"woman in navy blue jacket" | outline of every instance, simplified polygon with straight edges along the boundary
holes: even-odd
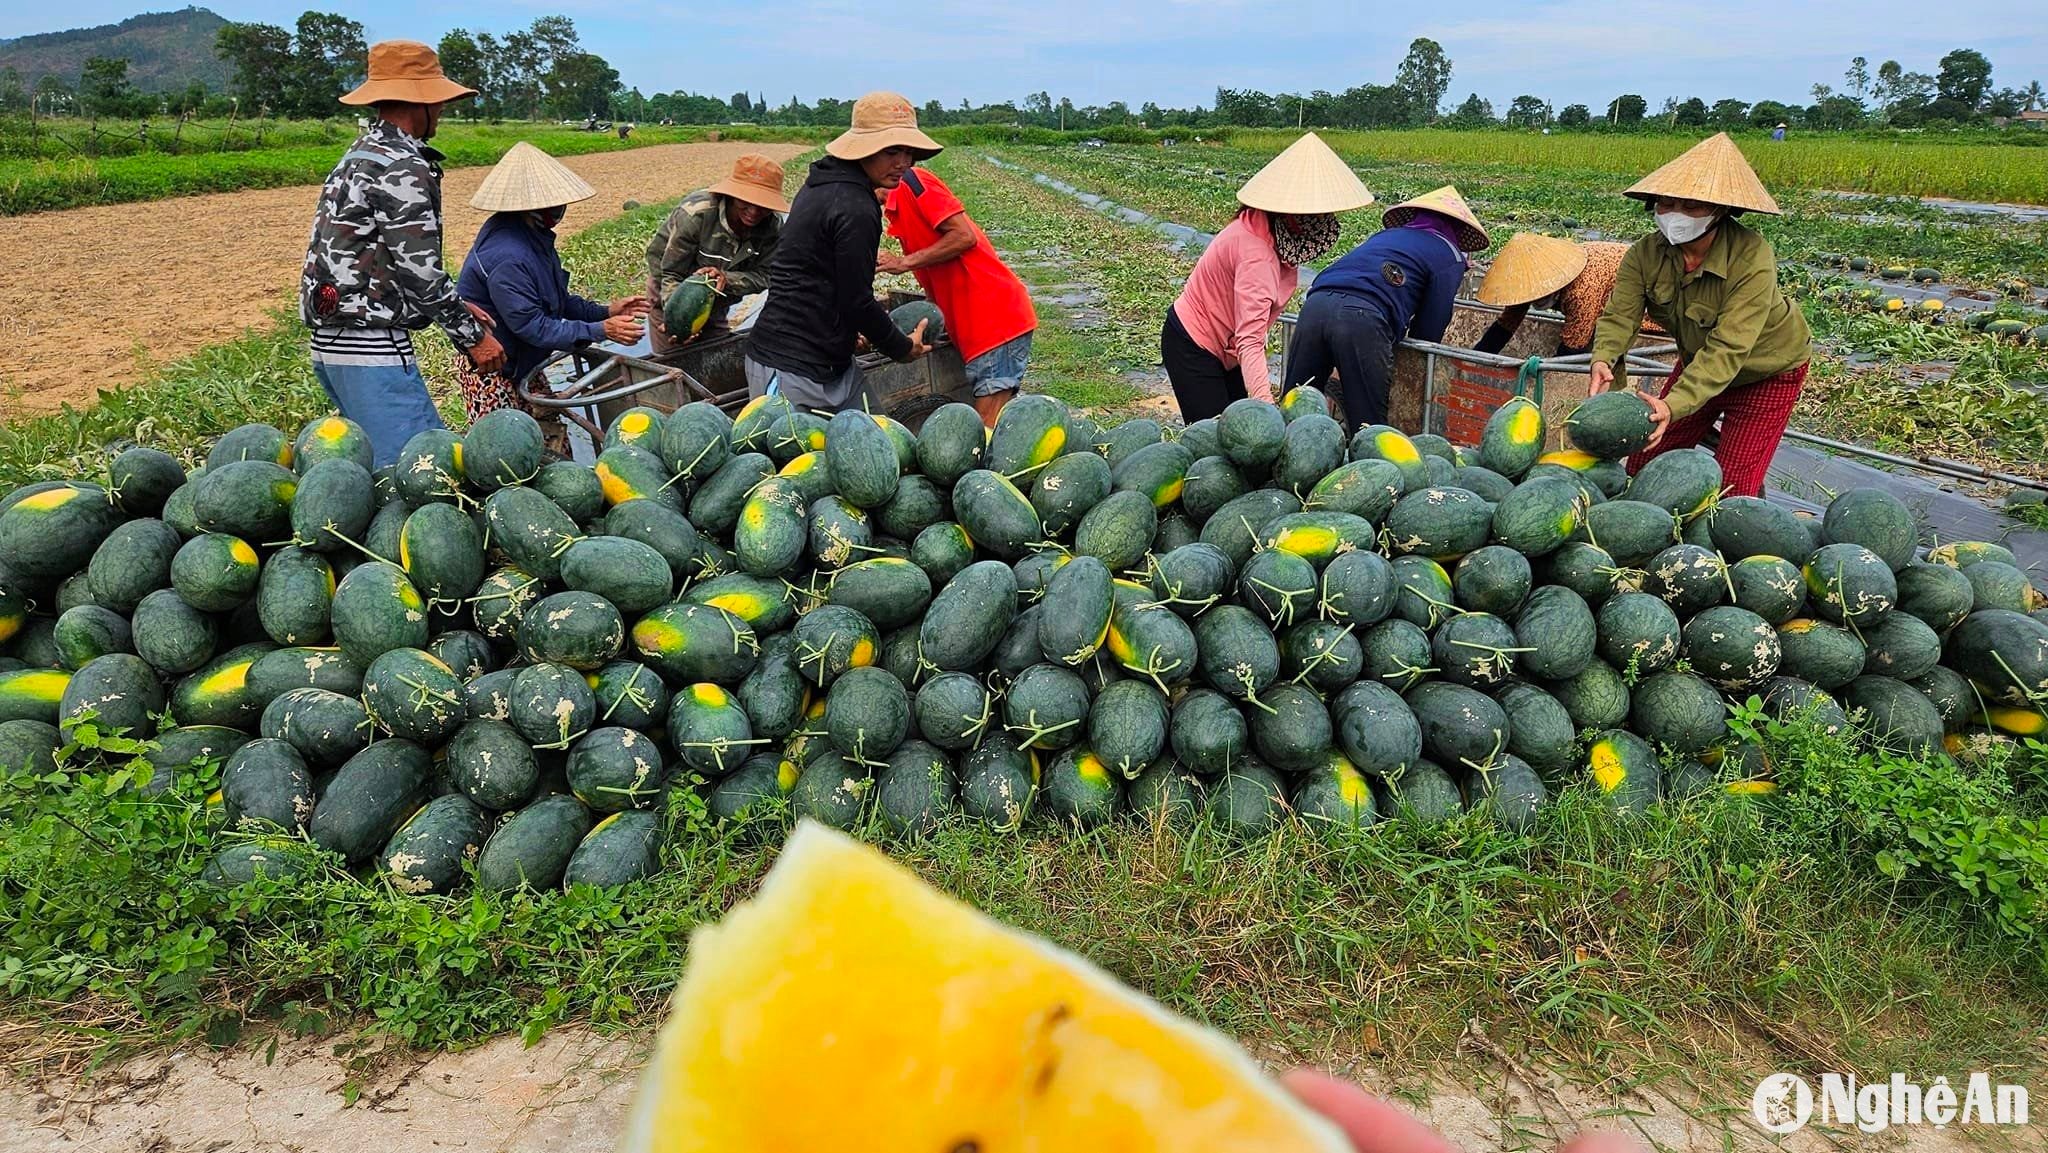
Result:
[[[1382,230],[1324,269],[1315,279],[1301,308],[1288,359],[1288,387],[1310,382],[1322,388],[1333,369],[1340,378],[1344,414],[1351,433],[1364,425],[1386,423],[1395,345],[1408,336],[1439,342],[1451,318],[1457,293],[1467,267],[1467,253],[1488,248],[1489,236],[1452,185],[1387,209]]]
[[[568,274],[556,250],[555,231],[569,204],[595,196],[594,190],[561,163],[526,142],[516,143],[470,199],[472,206],[491,212],[466,258],[457,286],[460,297],[485,311],[506,354],[501,369],[481,372],[463,356],[456,357],[456,371],[469,421],[503,407],[530,409],[519,398],[514,385],[555,352],[605,340],[629,345],[638,341],[649,305],[645,296],[626,297],[606,303],[577,296],[568,291]],[[544,421],[552,450],[560,452],[565,442],[560,418]]]

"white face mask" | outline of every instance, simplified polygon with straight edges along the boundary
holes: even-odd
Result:
[[[1655,218],[1660,232],[1672,245],[1682,245],[1697,239],[1714,227],[1716,220],[1715,216],[1697,217],[1679,211],[1655,213]]]

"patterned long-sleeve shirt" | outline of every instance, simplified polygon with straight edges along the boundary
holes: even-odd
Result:
[[[442,260],[441,154],[390,123],[375,119],[347,151],[325,182],[311,231],[300,289],[301,317],[316,332],[353,329],[416,330],[439,324],[457,348],[466,349],[481,341],[484,330],[462,302]]]

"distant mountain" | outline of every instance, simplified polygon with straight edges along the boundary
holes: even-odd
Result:
[[[229,68],[213,54],[217,32],[228,21],[208,9],[192,7],[173,12],[145,13],[116,24],[33,35],[0,42],[0,69],[11,67],[21,75],[24,85],[32,87],[42,75],[54,74],[76,87],[86,60],[92,56],[123,57],[130,61],[128,76],[135,87],[147,91],[180,91],[196,79],[212,91],[221,91],[229,84]]]

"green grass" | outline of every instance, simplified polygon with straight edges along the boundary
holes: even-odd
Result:
[[[352,122],[322,122],[324,138],[318,143],[302,143],[310,131],[292,133],[289,146],[239,151],[169,155],[153,152],[93,159],[0,159],[0,216],[100,204],[136,202],[192,194],[317,183],[324,179],[355,132]],[[543,124],[444,124],[432,143],[446,153],[449,167],[493,164],[515,142],[526,139],[557,157],[706,139],[713,129],[641,127],[625,142],[612,133],[589,133]],[[729,128],[721,133],[724,139],[805,138],[805,134]]]
[[[1752,134],[1738,137],[1739,146],[1768,187],[1929,196],[2036,204],[2048,203],[2048,161],[2039,149],[2005,144],[1925,142],[1910,139],[1799,133],[1783,143]],[[1541,170],[1564,169],[1601,173],[1620,179],[1622,188],[1688,149],[1711,132],[1703,129],[1691,135],[1555,133],[1547,136],[1531,132],[1422,130],[1324,133],[1325,139],[1349,158],[1459,165],[1503,165]],[[1275,152],[1293,141],[1295,133],[1247,132],[1232,134],[1231,145]]]
[[[1778,738],[1789,795],[1759,801],[1723,794],[1627,819],[1575,787],[1523,835],[1475,814],[1435,827],[1397,819],[1364,834],[1320,839],[1297,827],[1251,841],[1129,822],[1082,836],[1036,825],[1020,837],[959,824],[890,849],[936,884],[1002,919],[1074,949],[1178,1010],[1297,1060],[1331,1064],[1367,1058],[1415,1081],[1456,1056],[1470,1020],[1512,1049],[1608,1078],[1711,1077],[1762,1047],[1802,1065],[1922,1075],[2026,1062],[2048,990],[2039,944],[1999,931],[1982,902],[1943,879],[1936,859],[1885,873],[1882,853],[1922,852],[1915,835],[1966,828],[1974,802],[2012,802],[2010,768],[1920,767],[1910,806],[1893,779],[1902,766],[1793,733]],[[212,829],[202,802],[217,774],[200,771],[154,800],[137,795],[124,776],[86,774],[0,781],[0,932],[10,959],[0,970],[0,995],[13,1010],[48,1021],[47,1045],[68,1050],[203,1032],[215,1038],[313,1020],[369,1025],[409,1043],[438,1048],[576,1019],[641,1026],[653,1020],[681,965],[689,929],[748,895],[773,856],[748,830],[716,831],[687,791],[672,799],[663,873],[617,892],[418,899],[326,866],[310,879],[220,891],[197,881],[204,859],[235,836]],[[2039,897],[2048,867],[2037,854],[2030,879]]]

